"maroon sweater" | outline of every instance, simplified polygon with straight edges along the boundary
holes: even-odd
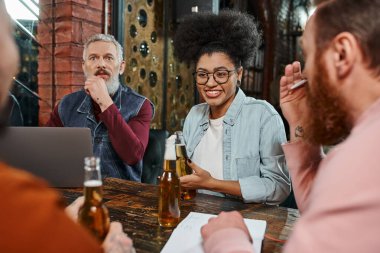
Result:
[[[113,104],[107,108],[104,112],[101,112],[100,107],[94,101],[93,104],[94,114],[97,121],[102,121],[108,129],[109,137],[113,147],[121,159],[126,163],[130,165],[133,165],[143,158],[144,153],[148,143],[150,123],[153,111],[149,101],[145,100],[138,114],[126,123],[115,104]],[[58,110],[58,106],[56,106],[53,111],[49,120],[46,125],[50,127],[63,127],[63,124],[59,116]]]

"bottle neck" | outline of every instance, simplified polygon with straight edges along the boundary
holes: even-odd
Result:
[[[164,163],[164,171],[176,172],[176,160],[165,160]]]
[[[182,158],[186,159],[188,158],[186,150],[186,148],[185,144],[176,144],[175,148],[176,152],[176,156],[178,160],[178,158]]]
[[[84,190],[85,202],[90,202],[94,204],[101,203],[102,199],[102,183],[100,169],[100,158],[96,157],[86,157],[85,160],[85,164],[84,169],[85,173],[84,178]]]

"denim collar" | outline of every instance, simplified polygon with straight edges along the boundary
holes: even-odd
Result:
[[[244,103],[246,96],[244,92],[239,88],[237,88],[238,90],[233,101],[227,111],[224,117],[223,122],[226,124],[233,126],[235,123]],[[200,127],[204,128],[203,129],[203,130],[207,130],[209,123],[209,116],[210,108],[208,104],[200,122]]]

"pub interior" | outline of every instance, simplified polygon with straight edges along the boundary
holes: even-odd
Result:
[[[83,90],[90,94],[87,88],[83,51],[86,40],[96,34],[111,34],[123,48],[125,69],[119,77],[122,84],[148,99],[154,109],[149,126],[148,139],[141,162],[141,174],[139,179],[109,175],[100,175],[99,162],[84,164],[85,157],[81,158],[80,184],[61,187],[51,185],[65,202],[66,212],[85,225],[82,207],[78,218],[79,198],[85,193],[85,203],[94,203],[87,199],[90,195],[95,196],[105,211],[101,215],[106,231],[96,236],[103,246],[98,252],[112,252],[112,238],[106,237],[107,231],[124,234],[119,239],[120,252],[205,252],[208,246],[202,243],[203,229],[195,225],[199,220],[187,221],[199,213],[217,215],[221,212],[238,211],[242,217],[266,222],[261,237],[255,229],[252,235],[254,252],[281,252],[300,216],[283,153],[275,162],[280,170],[277,179],[289,187],[285,197],[280,200],[247,201],[245,194],[239,187],[239,196],[226,191],[224,197],[199,191],[175,196],[177,212],[174,225],[163,218],[163,206],[168,204],[161,198],[169,198],[163,188],[163,179],[171,183],[177,179],[177,191],[181,183],[180,176],[197,173],[198,168],[193,164],[187,173],[191,162],[185,148],[178,152],[177,145],[184,144],[182,133],[186,119],[192,107],[205,102],[205,98],[197,91],[198,74],[193,63],[181,61],[175,53],[175,34],[189,15],[197,13],[212,13],[218,15],[226,11],[247,13],[253,17],[261,38],[251,65],[245,66],[239,86],[246,96],[267,101],[275,110],[284,125],[284,134],[289,140],[291,133],[280,107],[280,81],[288,64],[297,61],[302,65],[306,62],[300,45],[307,21],[312,15],[316,8],[312,0],[67,0],[3,0],[12,24],[12,33],[20,55],[18,72],[13,78],[6,109],[6,115],[9,127],[39,127],[51,126],[51,116],[55,113],[56,108],[66,95]],[[20,246],[13,251],[0,239],[0,252],[26,252],[29,246]],[[92,184],[86,184],[86,180],[100,181],[101,190],[91,190]],[[176,148],[173,161],[166,156],[172,146]],[[207,74],[207,83],[212,77],[217,82],[216,72]],[[330,145],[323,145],[324,152],[329,153]],[[179,157],[185,172],[181,173]],[[170,170],[180,175],[165,174]],[[115,220],[123,228],[115,228]],[[83,237],[83,245],[87,244],[87,238]],[[96,175],[88,171],[91,166]],[[12,152],[18,153],[14,144]],[[115,141],[110,136],[108,142]],[[44,248],[43,252],[53,252]],[[186,239],[187,234],[194,237]],[[42,158],[50,154],[41,154]]]
[[[16,100],[12,103],[11,126],[45,126],[54,107],[64,95],[82,89],[85,78],[81,68],[83,44],[87,37],[95,33],[108,33],[114,35],[123,47],[126,63],[126,70],[121,77],[122,82],[152,101],[155,107],[155,114],[150,126],[151,130],[150,140],[162,140],[163,136],[182,130],[186,115],[192,106],[202,102],[193,82],[191,66],[176,59],[173,52],[173,37],[182,17],[192,12],[191,6],[198,6],[199,11],[211,11],[215,13],[227,9],[231,9],[249,13],[254,16],[262,33],[263,39],[252,65],[246,68],[240,86],[247,96],[268,101],[281,113],[279,105],[278,86],[285,65],[296,60],[303,61],[299,42],[306,20],[313,10],[310,0],[257,1],[242,0],[236,1],[219,0],[195,1],[164,1],[160,0],[122,1],[50,1],[5,1],[8,11],[15,21],[15,37],[21,57],[20,70],[15,79],[11,92]],[[146,163],[156,163],[157,155],[152,147],[148,146]],[[154,182],[160,172],[156,175],[146,174],[146,182]]]
[[[191,6],[198,6],[199,11],[210,11],[217,12],[227,9],[231,9],[249,13],[254,16],[262,32],[263,40],[252,66],[245,69],[240,88],[249,96],[268,101],[279,111],[278,84],[285,65],[295,60],[302,61],[302,56],[298,42],[307,19],[314,10],[309,0],[257,1],[242,0],[234,1],[221,0],[215,1],[164,1],[160,0],[122,1],[45,1],[5,1],[9,13],[15,21],[15,37],[21,56],[20,69],[11,92],[18,101],[23,117],[23,126],[43,126],[48,121],[51,111],[64,95],[80,89],[85,79],[81,68],[83,44],[87,37],[95,33],[106,33],[114,35],[123,47],[126,61],[126,70],[121,78],[124,83],[152,101],[156,108],[155,114],[150,129],[167,130],[170,134],[182,129],[185,118],[192,105],[202,102],[193,84],[191,66],[179,62],[173,55],[173,37],[182,17],[191,12]]]

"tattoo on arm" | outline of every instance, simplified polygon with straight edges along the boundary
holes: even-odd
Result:
[[[299,126],[298,125],[295,129],[295,137],[304,137],[304,131],[303,127]]]

